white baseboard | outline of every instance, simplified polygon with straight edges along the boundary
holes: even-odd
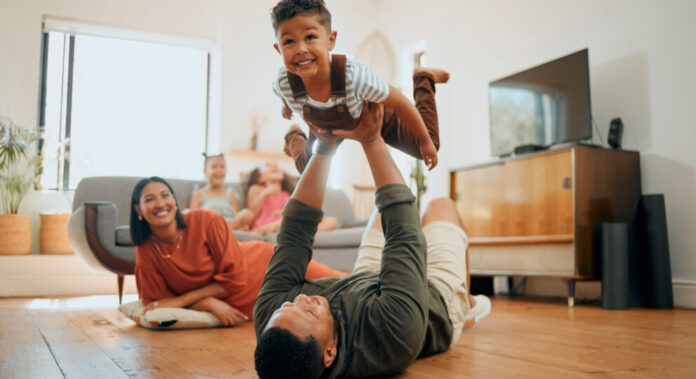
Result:
[[[112,295],[117,294],[117,280],[115,274],[93,272],[84,266],[75,255],[23,255],[21,256],[0,256],[0,297],[41,297],[64,296],[105,295]],[[134,276],[125,276],[124,294],[132,294],[137,293]]]
[[[673,290],[674,302],[676,307],[685,308],[696,308],[696,281],[690,280],[673,280]]]

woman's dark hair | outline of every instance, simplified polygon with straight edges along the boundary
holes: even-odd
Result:
[[[247,182],[245,190],[245,194],[248,194],[251,187],[256,184],[260,184],[259,181],[261,174],[261,169],[262,168],[258,167],[251,171]],[[283,179],[281,183],[281,189],[290,193],[294,192],[295,186],[295,181],[291,176],[284,172],[283,173]]]
[[[132,241],[136,246],[142,244],[149,238],[152,233],[152,231],[148,223],[145,219],[139,220],[138,213],[135,209],[135,205],[139,205],[142,191],[146,185],[152,182],[158,182],[164,184],[168,189],[174,198],[177,207],[175,216],[178,229],[186,229],[186,224],[182,215],[172,187],[166,180],[160,177],[154,176],[152,177],[141,179],[135,186],[132,193],[131,199],[130,228],[130,232]]]
[[[318,15],[320,24],[325,27],[328,32],[331,33],[331,15],[325,5],[324,0],[280,0],[272,10],[271,15],[272,25],[277,35],[279,26],[284,22],[300,14],[307,13],[312,13]]]
[[[224,154],[222,153],[211,155],[206,154],[208,153],[202,153],[202,154],[204,157],[204,170],[209,161],[214,158],[222,158],[224,161]]]
[[[259,336],[254,356],[256,372],[261,379],[274,378],[290,379],[295,378],[315,378],[319,375],[322,358],[317,340],[312,335],[304,343],[289,331],[278,327],[273,327],[263,332]]]

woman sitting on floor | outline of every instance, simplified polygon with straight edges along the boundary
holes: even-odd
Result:
[[[130,232],[136,249],[135,277],[140,300],[147,305],[143,313],[159,307],[189,308],[194,310],[211,312],[226,326],[234,326],[241,320],[248,320],[252,314],[253,304],[258,294],[267,265],[273,253],[273,244],[260,241],[238,242],[224,218],[210,210],[198,209],[181,214],[173,190],[167,181],[157,176],[140,180],[133,190],[131,202]],[[325,265],[311,261],[306,273],[306,278],[315,278],[345,275]]]

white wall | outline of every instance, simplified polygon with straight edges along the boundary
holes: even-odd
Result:
[[[143,1],[131,0],[117,1],[63,0],[59,1],[47,0],[0,0],[0,50],[2,54],[0,61],[0,113],[7,114],[17,123],[29,127],[37,125],[38,119],[38,108],[41,36],[41,22],[44,15],[73,19],[96,24],[171,35],[216,40],[219,0],[204,0],[193,2],[182,0],[155,0]]]
[[[546,0],[511,1],[503,0],[479,1],[444,0],[429,2],[422,0],[384,0],[386,12],[382,15],[381,28],[398,50],[416,40],[426,38],[431,64],[451,70],[453,79],[438,94],[442,133],[441,167],[437,168],[428,196],[448,195],[447,169],[490,159],[487,87],[489,81],[586,47],[590,53],[591,99],[594,117],[605,139],[610,119],[620,116],[625,124],[623,148],[641,151],[643,193],[665,193],[676,304],[696,306],[696,176],[696,113],[693,108],[696,103],[696,47],[694,37],[696,33],[696,2],[687,0],[655,1],[617,0],[568,1]]]

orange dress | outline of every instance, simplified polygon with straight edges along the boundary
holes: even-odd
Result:
[[[183,231],[178,250],[168,258],[162,254],[171,251],[171,247],[156,246],[159,242],[152,236],[142,244],[136,247],[136,261],[135,270],[136,284],[140,299],[146,303],[160,299],[178,296],[214,282],[219,283],[229,294],[225,301],[251,318],[253,313],[253,305],[258,293],[269,262],[273,253],[274,244],[260,241],[238,242],[224,218],[209,210],[196,209],[183,214],[187,227]],[[311,279],[340,276],[346,274],[319,263],[311,261],[307,268],[306,277]]]

